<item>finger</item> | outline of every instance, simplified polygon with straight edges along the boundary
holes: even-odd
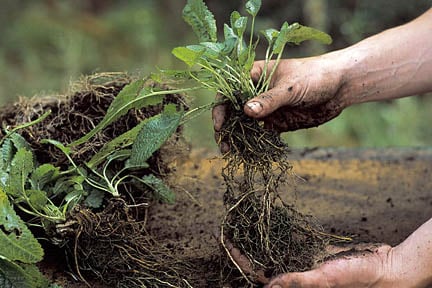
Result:
[[[289,273],[280,275],[271,280],[269,284],[264,287],[267,288],[325,288],[330,287],[325,279],[318,270],[314,270],[310,271],[297,273]]]
[[[228,152],[229,152],[230,148],[229,144],[225,141],[223,141],[227,139],[223,139],[223,138],[220,132],[216,131],[214,133],[214,138],[216,143],[219,147],[221,153],[224,154]]]
[[[265,65],[265,61],[261,60],[262,61],[255,61],[250,73],[252,81],[255,83],[257,83],[260,79],[264,69]],[[271,61],[267,64],[266,71],[267,71],[266,75],[268,76],[270,71],[272,70],[274,63],[273,59],[272,61]]]
[[[267,91],[248,101],[244,107],[244,112],[249,116],[255,118],[262,118],[267,116],[279,108],[286,105],[290,103],[290,98],[286,95],[287,93],[286,89],[282,86],[278,86],[274,88]]]
[[[227,106],[224,104],[220,104],[215,106],[214,106],[212,110],[212,117],[214,129],[215,132],[214,135],[215,142],[217,143],[222,154],[223,154],[227,153],[230,149],[228,143],[224,142],[224,138],[223,140],[220,132],[227,116]],[[216,102],[217,103],[222,101],[223,97],[222,95],[218,93],[215,98]]]
[[[221,130],[226,117],[227,109],[225,104],[220,104],[215,106],[214,106],[212,110],[212,117],[214,128],[215,131],[218,132]],[[216,97],[216,101],[220,101],[222,97],[220,94],[217,94]]]
[[[254,277],[254,281],[264,284],[268,283],[270,279],[266,277],[264,271],[261,270],[255,271],[254,270],[251,263],[247,257],[241,253],[241,251],[237,248],[227,239],[225,239],[225,245],[229,252],[232,258],[240,268],[244,274]]]

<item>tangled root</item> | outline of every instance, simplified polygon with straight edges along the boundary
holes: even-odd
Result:
[[[235,112],[224,125],[221,134],[222,140],[230,145],[230,151],[224,156],[226,163],[222,173],[227,189],[224,195],[224,200],[227,210],[221,226],[221,233],[222,245],[231,261],[231,268],[227,270],[230,278],[236,276],[231,269],[236,269],[240,274],[237,279],[228,281],[237,281],[243,285],[245,281],[252,285],[256,280],[256,274],[245,271],[229,254],[226,243],[232,243],[248,260],[253,271],[262,273],[268,278],[280,273],[296,271],[303,271],[311,268],[317,256],[324,250],[327,240],[320,227],[313,222],[311,218],[304,215],[297,211],[294,206],[284,203],[280,197],[278,191],[280,184],[287,182],[291,174],[291,166],[287,158],[289,149],[276,132],[267,130],[257,120],[249,118],[241,112]]]
[[[191,287],[188,277],[195,274],[193,266],[187,260],[175,257],[169,249],[159,244],[147,231],[147,217],[138,220],[136,213],[123,199],[116,198],[111,200],[104,210],[97,213],[85,208],[77,208],[69,219],[75,223],[75,236],[72,249],[76,272],[84,282],[89,274],[94,275],[109,287]],[[146,210],[145,204],[140,209]],[[148,214],[141,212],[142,216]]]

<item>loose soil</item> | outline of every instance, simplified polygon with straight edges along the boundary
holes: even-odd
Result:
[[[355,242],[382,242],[394,245],[403,240],[420,225],[432,216],[432,184],[429,176],[432,169],[432,151],[427,149],[403,149],[367,150],[316,149],[292,153],[292,162],[298,181],[294,192],[291,184],[287,189],[281,188],[283,199],[289,202],[294,201],[301,212],[313,215],[327,232],[343,235],[352,236]],[[160,205],[151,210],[150,233],[155,236],[157,241],[175,254],[188,259],[195,264],[196,270],[193,279],[201,279],[193,287],[219,287],[220,267],[219,259],[220,247],[217,237],[220,221],[225,211],[222,200],[225,189],[220,173],[224,164],[216,152],[194,150],[189,158],[177,161],[176,181],[178,200],[174,205]],[[64,272],[63,258],[52,252],[41,265],[43,270],[54,280],[66,287],[87,287]],[[94,282],[90,284],[95,287],[103,287]]]

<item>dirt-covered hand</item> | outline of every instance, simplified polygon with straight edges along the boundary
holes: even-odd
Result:
[[[373,246],[369,248],[353,249],[340,253],[340,256],[333,260],[324,263],[320,267],[310,271],[284,274],[275,277],[265,288],[288,288],[292,287],[315,288],[326,288],[330,287],[337,288],[345,288],[354,287],[358,288],[375,287],[409,287],[407,286],[398,286],[396,283],[401,280],[396,275],[392,275],[387,262],[391,261],[392,253],[391,247],[387,245]]]
[[[270,82],[270,89],[247,102],[244,108],[244,112],[251,117],[263,120],[266,128],[277,130],[279,132],[283,132],[306,128],[314,127],[324,123],[339,115],[348,104],[343,98],[341,91],[343,84],[343,74],[337,71],[343,71],[336,66],[337,62],[333,61],[329,54],[325,54],[321,56],[298,59],[290,59],[282,60],[274,73]],[[257,81],[262,73],[264,68],[264,61],[256,61],[251,72],[252,81]],[[273,61],[268,66],[267,70],[271,72]]]

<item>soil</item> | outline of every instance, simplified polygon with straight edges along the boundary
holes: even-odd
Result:
[[[291,154],[292,164],[297,175],[295,188],[280,189],[284,200],[290,203],[295,202],[298,209],[303,213],[313,215],[327,232],[353,237],[354,242],[381,242],[393,245],[398,244],[419,226],[432,216],[432,183],[429,176],[432,170],[432,150],[428,149],[316,149],[295,151]],[[154,235],[160,243],[184,259],[188,259],[195,265],[195,275],[186,275],[198,280],[193,287],[219,287],[220,271],[219,264],[220,247],[217,236],[221,218],[224,214],[223,195],[225,189],[220,172],[224,164],[217,152],[193,150],[188,159],[178,159],[176,164],[177,170],[174,181],[178,196],[175,205],[164,204],[155,206],[150,212],[150,234]],[[67,267],[63,257],[58,252],[48,249],[45,260],[41,265],[42,270],[53,280],[64,287],[78,288],[87,286],[74,280],[70,274],[66,273]],[[88,279],[92,287],[105,287]]]

